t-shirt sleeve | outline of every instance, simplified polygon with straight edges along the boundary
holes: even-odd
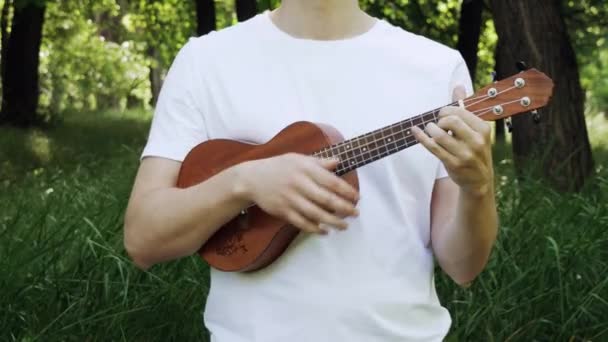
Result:
[[[459,86],[464,86],[466,93],[466,97],[473,95],[474,91],[473,85],[468,68],[464,60],[458,52],[457,64],[453,70],[449,83],[448,94],[448,103],[451,103],[453,100],[453,93],[455,88]],[[436,179],[444,178],[449,176],[445,167],[441,160],[438,164],[436,175]]]
[[[160,157],[182,162],[189,151],[194,147],[208,138],[202,110],[197,100],[197,96],[203,92],[196,50],[196,42],[193,37],[181,48],[173,62],[163,83],[155,109],[147,142],[141,155],[142,159],[146,157]]]

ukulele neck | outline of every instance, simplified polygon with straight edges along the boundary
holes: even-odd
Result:
[[[438,109],[413,117],[345,141],[338,143],[316,153],[314,155],[323,158],[338,157],[340,161],[336,169],[335,173],[340,176],[368,164],[403,150],[409,147],[416,145],[418,141],[413,134],[412,127],[417,126],[422,129],[429,123],[437,123],[440,109]]]
[[[505,79],[488,85],[462,101],[447,106],[460,105],[484,121],[493,121],[508,118],[517,114],[533,111],[546,105],[549,101],[553,93],[554,83],[549,77],[535,69],[530,69]],[[338,157],[340,161],[336,169],[335,173],[340,176],[372,162],[388,156],[415,145],[418,143],[411,129],[416,126],[422,129],[429,123],[437,123],[440,109],[436,109],[342,142],[328,147],[312,155],[322,158]]]

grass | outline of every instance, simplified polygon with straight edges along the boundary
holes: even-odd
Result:
[[[201,314],[207,293],[208,273],[201,260],[193,257],[155,267],[149,272],[138,271],[126,257],[122,245],[122,217],[149,122],[149,114],[130,112],[69,115],[62,126],[46,131],[22,131],[0,127],[0,308],[0,341],[93,341],[104,340],[147,341],[207,341]],[[596,153],[597,172],[582,194],[557,194],[536,181],[518,181],[513,178],[511,162],[504,148],[499,148],[496,160],[499,208],[501,223],[500,237],[488,267],[469,290],[458,289],[439,271],[437,281],[441,300],[451,311],[454,323],[448,341],[608,341],[608,177],[606,156],[608,125],[602,117],[593,117],[590,129]]]

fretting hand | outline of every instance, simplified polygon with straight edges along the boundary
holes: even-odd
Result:
[[[465,192],[477,196],[485,194],[491,187],[493,180],[493,169],[491,147],[491,129],[489,124],[472,113],[459,107],[444,107],[440,112],[438,124],[429,123],[423,131],[417,127],[413,127],[414,134],[418,141],[443,162],[450,177]],[[466,99],[465,87],[459,86],[454,91],[453,99],[456,101]]]

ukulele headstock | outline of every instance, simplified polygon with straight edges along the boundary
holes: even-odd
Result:
[[[464,100],[464,104],[467,110],[475,114],[484,120],[489,121],[493,121],[510,117],[518,114],[532,111],[547,105],[550,100],[553,93],[554,83],[551,78],[539,71],[533,68],[514,75],[508,78],[498,81],[478,90],[475,94]]]

